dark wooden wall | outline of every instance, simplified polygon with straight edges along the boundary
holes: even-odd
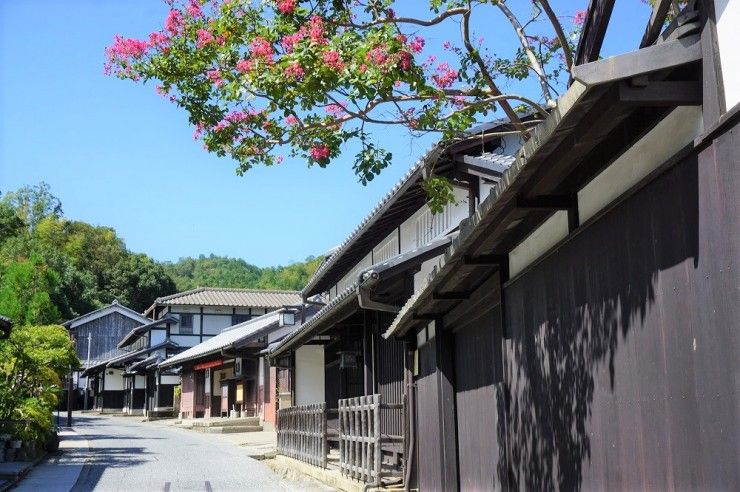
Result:
[[[506,433],[510,448],[508,470],[514,488],[535,490],[550,489],[740,489],[740,308],[740,139],[736,129],[720,137],[712,146],[680,163],[586,229],[505,289],[507,329],[513,338],[505,343],[505,377],[510,395]]]
[[[97,360],[106,359],[123,352],[117,349],[117,345],[126,334],[136,327],[141,325],[140,321],[132,319],[117,312],[114,312],[105,316],[98,318],[74,328],[70,329],[70,333],[76,338],[76,348],[78,356],[84,367],[87,358],[88,342],[88,334],[92,334],[90,360]]]
[[[374,335],[374,343],[376,344],[377,392],[381,394],[381,400],[383,404],[403,404],[404,386],[404,361],[405,357],[404,342],[394,339],[386,340],[380,336],[390,325],[395,317],[393,313],[376,312],[376,329]],[[403,417],[401,409],[382,409],[381,414],[381,432],[386,435],[403,436]]]

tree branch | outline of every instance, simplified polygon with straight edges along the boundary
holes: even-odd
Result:
[[[533,70],[538,77],[543,95],[547,102],[548,106],[554,107],[556,103],[552,98],[542,66],[532,50],[528,40],[518,19],[503,1],[499,1],[495,4],[509,21],[514,29],[518,37]]]
[[[538,0],[554,28],[564,54],[566,65],[566,69],[569,73],[573,65],[573,56],[568,41],[561,24],[550,5],[548,0]]]
[[[469,27],[471,11],[470,4],[467,5],[469,7],[463,15],[463,20],[461,24],[461,33],[465,47],[471,57],[476,63],[481,71],[481,75],[495,97],[503,94],[499,90],[487,69],[484,62],[470,40],[470,27]],[[506,115],[517,130],[521,131],[525,139],[529,139],[529,131],[522,123],[519,117],[506,100],[501,100],[499,103]]]
[[[328,20],[329,23],[342,27],[349,27],[359,29],[365,29],[379,25],[392,23],[395,24],[410,24],[427,27],[438,24],[451,17],[464,14],[467,9],[463,8],[454,8],[441,13],[433,18],[428,20],[406,17],[398,17],[377,19],[370,22],[358,24],[354,23],[345,23],[335,22]]]

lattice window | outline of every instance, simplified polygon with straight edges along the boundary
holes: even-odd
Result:
[[[398,253],[398,239],[396,234],[393,234],[388,240],[377,248],[376,249],[373,254],[373,263],[377,264],[378,263],[385,261],[397,255]]]
[[[416,247],[418,248],[427,244],[450,229],[452,225],[453,217],[453,204],[447,204],[441,213],[435,215],[426,207],[416,220]]]

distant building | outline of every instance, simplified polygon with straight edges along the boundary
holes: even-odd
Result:
[[[123,379],[120,371],[113,369],[103,371],[106,362],[113,358],[127,353],[116,346],[122,337],[135,327],[150,323],[151,320],[114,300],[111,304],[68,321],[63,324],[68,330],[75,343],[75,347],[82,369],[73,375],[76,389],[82,392],[87,391],[88,397],[94,397],[94,403],[87,406],[101,409],[121,409],[123,405]],[[87,371],[92,368],[102,368],[98,371]],[[90,374],[95,378],[89,379]]]
[[[0,316],[0,339],[4,339],[9,337],[13,325],[10,319],[1,315]]]

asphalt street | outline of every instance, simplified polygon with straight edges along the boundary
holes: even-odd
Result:
[[[313,487],[283,480],[263,464],[246,456],[245,452],[233,443],[222,441],[187,430],[145,423],[136,418],[85,416],[78,415],[75,419],[74,430],[89,443],[89,450],[78,478],[72,490],[77,492],[88,491],[170,491],[191,490],[195,491],[280,490],[312,489]]]

